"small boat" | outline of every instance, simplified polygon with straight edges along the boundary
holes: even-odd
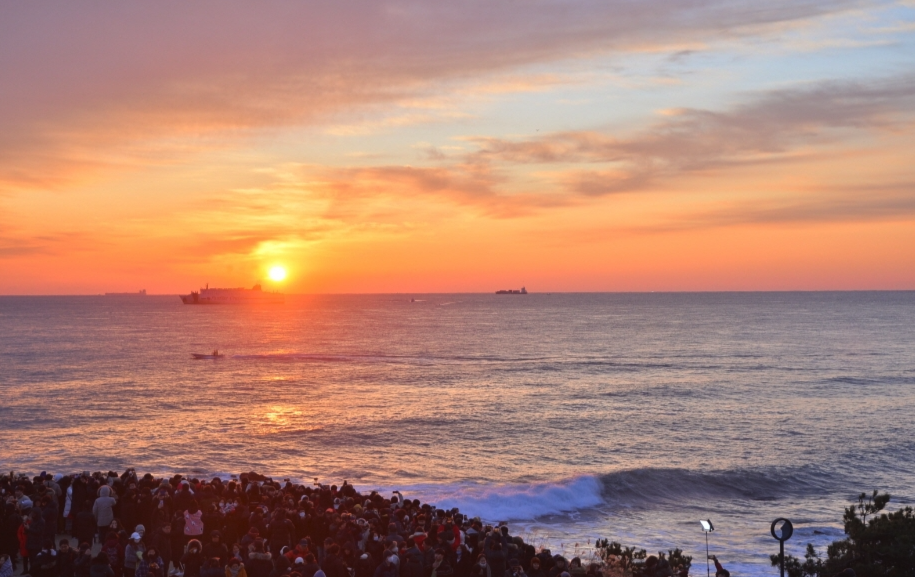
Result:
[[[217,349],[212,352],[208,354],[192,353],[191,354],[193,358],[198,360],[207,359],[218,359],[226,357],[224,354],[220,354]]]

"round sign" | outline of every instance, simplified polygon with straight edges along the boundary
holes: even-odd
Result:
[[[793,531],[793,526],[790,520],[783,518],[779,518],[772,522],[771,529],[771,533],[774,538],[779,541],[782,542],[786,541],[791,538]]]

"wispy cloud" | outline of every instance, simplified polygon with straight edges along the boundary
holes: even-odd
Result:
[[[564,181],[568,190],[590,196],[630,192],[656,185],[658,180],[707,170],[791,160],[833,146],[853,145],[857,139],[873,136],[875,132],[908,130],[915,119],[915,76],[869,82],[827,82],[805,87],[765,92],[728,111],[685,109],[667,111],[662,120],[644,131],[618,137],[604,132],[579,131],[548,134],[527,140],[510,140],[495,138],[475,139],[480,148],[473,156],[480,161],[510,164],[569,165],[605,165],[602,169],[571,169]]]
[[[520,66],[608,52],[681,45],[714,34],[722,38],[754,34],[860,5],[861,1],[781,0],[763,6],[743,0],[657,1],[652,3],[539,1],[531,4],[460,2],[348,2],[254,5],[242,2],[220,2],[58,6],[53,12],[33,4],[7,4],[0,9],[0,126],[0,189],[57,188],[70,181],[94,177],[100,164],[110,171],[122,169],[138,162],[180,163],[199,150],[226,145],[251,131],[301,124],[351,125],[342,113],[425,98],[445,83],[508,73],[481,83],[484,90],[529,90],[556,80],[551,74],[522,77],[511,71]],[[387,122],[409,122],[436,117],[405,114]]]

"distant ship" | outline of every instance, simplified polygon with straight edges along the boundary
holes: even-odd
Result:
[[[136,297],[140,296],[145,297],[147,294],[145,288],[137,292],[112,292],[104,293],[104,296],[111,297]]]
[[[519,290],[510,289],[504,290],[497,290],[495,294],[528,294],[525,287],[523,287]]]
[[[184,304],[284,304],[284,295],[278,292],[264,292],[260,284],[255,284],[252,289],[238,288],[215,288],[211,289],[207,286],[197,291],[193,291],[188,295],[179,295]]]

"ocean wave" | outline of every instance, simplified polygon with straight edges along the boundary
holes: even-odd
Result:
[[[674,468],[646,468],[621,471],[601,476],[602,493],[608,504],[624,506],[646,503],[660,504],[665,503],[681,503],[685,500],[708,499],[739,499],[759,501],[774,500],[787,495],[804,495],[823,490],[827,484],[827,475],[812,467],[802,467],[789,470],[774,468],[752,469],[737,469],[701,472]]]
[[[643,468],[615,472],[603,475],[581,476],[554,483],[511,484],[491,486],[474,484],[436,485],[427,484],[399,487],[407,498],[416,497],[445,509],[457,507],[464,513],[491,521],[532,520],[549,516],[598,509],[620,509],[634,507],[676,505],[713,500],[732,500],[769,501],[789,496],[815,494],[826,489],[827,476],[812,468],[804,468],[787,471],[768,469],[697,472],[684,469]]]
[[[490,521],[524,520],[596,507],[604,503],[599,478],[595,476],[583,476],[558,483],[498,485],[494,486],[478,485],[417,485],[400,488],[406,498],[417,498],[443,509],[458,508],[463,513]]]

